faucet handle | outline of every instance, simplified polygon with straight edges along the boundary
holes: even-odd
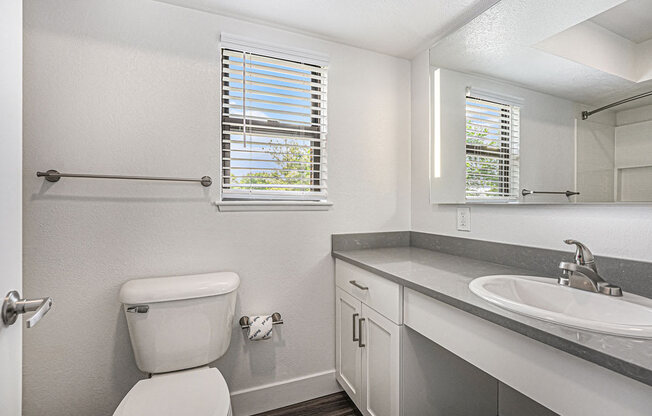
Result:
[[[584,265],[591,268],[597,272],[597,267],[595,264],[595,260],[593,255],[586,245],[576,240],[571,239],[567,239],[563,242],[569,245],[575,245],[576,247],[575,257],[574,258],[576,263],[580,265]]]

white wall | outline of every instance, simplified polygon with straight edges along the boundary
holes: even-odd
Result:
[[[334,291],[330,233],[408,229],[410,212],[410,65],[408,61],[240,21],[152,1],[116,0],[52,0],[25,2],[25,59],[24,238],[25,296],[53,296],[54,308],[36,328],[25,332],[24,415],[109,415],[137,380],[143,378],[133,360],[126,324],[117,296],[120,285],[131,278],[232,269],[242,276],[236,315],[279,311],[286,321],[269,342],[244,343],[241,330],[234,330],[229,353],[216,362],[233,392],[305,376],[309,381],[292,384],[294,391],[268,397],[292,401],[314,393],[306,389],[311,376],[334,369]],[[35,177],[36,170],[55,169],[62,171],[199,177],[209,173],[218,184],[219,87],[218,38],[223,31],[330,54],[329,91],[329,191],[334,207],[326,212],[219,213],[211,204],[218,186],[207,190],[195,184],[186,184],[64,179],[53,185]],[[331,374],[322,388],[335,388]]]
[[[596,115],[586,120],[576,119],[576,185],[572,188],[582,192],[573,199],[577,202],[613,202],[615,198],[615,178],[614,174],[615,164],[615,113],[607,111]]]
[[[652,261],[652,242],[649,237],[652,232],[652,207],[643,206],[472,206],[471,211],[472,232],[456,232],[456,206],[430,205],[429,190],[430,153],[429,148],[428,80],[429,74],[428,51],[424,51],[412,61],[412,166],[412,203],[411,230],[547,248],[570,250],[561,240],[572,237],[584,242],[597,254]]]
[[[615,129],[615,159],[617,171],[618,191],[618,198],[622,201],[648,201],[652,199],[652,104],[616,112],[616,119],[618,125]]]

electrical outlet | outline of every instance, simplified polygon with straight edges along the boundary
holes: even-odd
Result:
[[[470,208],[457,208],[457,231],[471,231],[470,214]]]

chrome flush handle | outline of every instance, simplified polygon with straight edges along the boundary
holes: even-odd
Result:
[[[127,307],[126,311],[129,313],[147,313],[149,310],[149,305],[135,305],[133,306]]]
[[[3,303],[1,313],[3,323],[8,326],[14,324],[19,314],[24,314],[30,312],[35,312],[26,322],[27,328],[31,328],[36,325],[51,308],[53,302],[52,298],[48,297],[37,299],[21,299],[18,291],[11,291],[6,296]]]

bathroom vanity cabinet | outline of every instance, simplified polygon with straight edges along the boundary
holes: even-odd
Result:
[[[336,377],[340,384],[365,416],[398,416],[400,412],[400,342],[402,319],[402,286],[344,262],[336,261]]]
[[[582,331],[518,315],[492,305],[471,292],[468,285],[474,278],[485,275],[518,274],[523,272],[513,267],[414,247],[399,246],[374,249],[335,250],[336,306],[336,379],[365,415],[419,415],[447,416],[452,414],[533,415],[578,414],[648,416],[652,407],[652,380],[648,376],[648,358],[652,341],[631,339]]]

